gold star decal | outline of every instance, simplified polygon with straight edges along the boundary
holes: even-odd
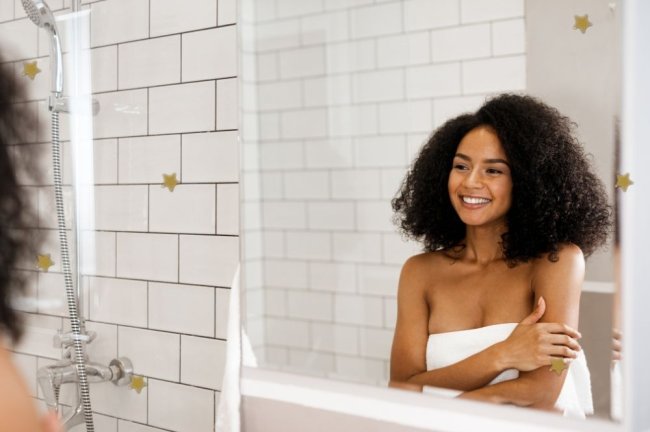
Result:
[[[587,29],[593,25],[589,20],[587,14],[583,16],[574,15],[574,19],[575,17],[574,29],[580,30],[582,34],[586,33]]]
[[[131,381],[129,385],[130,388],[133,389],[139,394],[141,393],[142,389],[148,385],[145,380],[143,376],[133,375]]]
[[[163,174],[163,183],[162,187],[164,187],[168,188],[170,192],[173,192],[178,183],[179,183],[175,173],[171,173],[173,174]]]
[[[622,189],[624,193],[625,192],[627,191],[628,187],[635,183],[630,179],[630,175],[631,174],[627,173],[622,175],[618,174],[616,176],[616,183],[615,187]]]
[[[27,76],[32,80],[34,80],[36,75],[41,72],[37,65],[37,61],[32,61],[34,62],[24,62],[23,65],[23,74]]]
[[[568,368],[568,367],[563,358],[553,358],[551,361],[551,367],[548,371],[556,372],[559,376],[563,371]]]
[[[47,272],[52,265],[54,265],[54,263],[51,259],[51,258],[50,254],[40,255],[40,253],[37,257],[37,264],[38,268],[46,272]]]

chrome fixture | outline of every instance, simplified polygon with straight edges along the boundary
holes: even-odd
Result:
[[[61,95],[63,90],[62,52],[59,34],[53,14],[47,4],[42,0],[22,0],[22,4],[31,21],[39,27],[45,29],[49,33],[51,44],[51,56],[52,86],[51,92],[57,97]]]
[[[86,344],[91,342],[95,335],[86,332],[84,322],[79,312],[79,292],[75,290],[69,254],[62,188],[61,159],[61,146],[59,134],[59,112],[69,113],[74,110],[75,101],[63,96],[63,74],[61,42],[55,19],[50,9],[43,0],[22,0],[22,5],[32,22],[47,31],[50,37],[52,78],[49,105],[51,116],[52,153],[55,200],[61,257],[61,264],[64,276],[71,331],[55,339],[55,344],[63,349],[63,359],[56,364],[39,369],[38,374],[38,381],[45,395],[47,406],[62,415],[63,426],[67,429],[84,421],[87,432],[94,432],[94,427],[90,398],[89,381],[111,381],[122,384],[130,382],[132,374],[132,368],[128,359],[114,359],[108,367],[91,362],[86,355]],[[60,387],[64,383],[76,383],[77,402],[71,411],[64,415],[58,400]],[[98,103],[93,101],[93,115],[100,109]]]
[[[63,97],[63,76],[62,53],[61,42],[55,19],[53,13],[43,0],[21,0],[24,8],[31,21],[39,27],[44,29],[49,33],[51,45],[50,53],[51,55],[51,63],[50,68],[52,73],[51,82],[51,94],[49,102],[50,111],[55,112],[62,112],[69,113],[70,111],[68,98]],[[92,112],[94,116],[99,112],[99,102],[93,98],[92,103]]]
[[[79,385],[75,386],[77,404],[64,414],[59,399],[62,384],[79,383],[79,376],[77,366],[73,360],[73,348],[74,340],[79,338],[73,333],[55,335],[55,343],[59,343],[60,347],[64,349],[63,359],[56,363],[39,368],[37,376],[38,382],[43,393],[47,408],[60,414],[62,422],[68,429],[85,422],[84,411]],[[133,366],[128,358],[120,358],[114,359],[106,366],[90,361],[86,355],[84,362],[85,366],[86,378],[88,382],[104,382],[109,381],[116,385],[126,385],[130,383],[133,375]],[[87,344],[93,341],[96,336],[96,332],[87,332],[87,335],[81,335],[81,339]]]

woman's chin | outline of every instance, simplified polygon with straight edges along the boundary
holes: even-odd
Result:
[[[458,214],[462,222],[467,225],[470,226],[482,225],[489,222],[490,218],[484,216],[486,215],[476,214],[479,212],[471,212],[463,211]]]
[[[498,219],[487,217],[480,215],[461,215],[460,218],[463,223],[469,227],[482,227],[495,226],[499,225],[503,223],[502,219]]]

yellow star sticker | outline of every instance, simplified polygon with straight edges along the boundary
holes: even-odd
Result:
[[[551,367],[548,371],[556,372],[559,376],[563,371],[568,368],[568,367],[563,358],[553,358],[551,361]]]
[[[52,265],[54,265],[54,263],[51,259],[51,258],[50,254],[42,255],[39,254],[37,258],[37,264],[38,268],[46,272],[47,272]]]
[[[574,15],[575,20],[574,29],[576,29],[580,30],[582,34],[586,33],[587,29],[593,25],[589,20],[587,14],[583,16]]]
[[[171,193],[174,189],[178,183],[179,183],[177,178],[176,177],[176,173],[171,173],[173,174],[163,174],[163,183],[162,187],[164,187],[168,188]]]
[[[139,394],[141,393],[142,389],[148,385],[145,380],[143,376],[133,375],[131,381],[129,385],[130,388],[133,389]]]
[[[37,61],[32,61],[34,62],[24,62],[23,65],[23,74],[27,76],[32,80],[34,80],[36,75],[41,72],[37,65]]]
[[[623,190],[623,192],[626,192],[628,187],[635,183],[630,179],[630,175],[631,174],[627,173],[622,175],[618,174],[616,176],[616,183],[615,187]]]

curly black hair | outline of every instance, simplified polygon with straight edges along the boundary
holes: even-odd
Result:
[[[554,108],[531,96],[511,94],[503,94],[487,100],[475,113],[463,114],[446,122],[434,132],[413,163],[392,203],[395,223],[407,237],[421,241],[425,251],[450,250],[463,246],[466,228],[451,204],[447,185],[453,159],[461,139],[477,126],[489,126],[495,131],[509,160],[513,186],[511,207],[506,215],[507,231],[502,237],[502,247],[505,260],[512,265],[548,254],[550,261],[556,261],[561,243],[574,243],[588,256],[607,241],[612,228],[612,210],[603,184],[593,171],[584,150],[573,134],[574,124]]]
[[[34,131],[37,123],[34,114],[25,101],[23,86],[18,82],[12,67],[5,67],[0,57],[0,134],[0,334],[6,334],[14,341],[18,341],[22,332],[20,314],[14,309],[16,297],[25,292],[27,281],[25,272],[18,269],[19,265],[36,259],[35,253],[40,237],[36,231],[28,228],[33,222],[35,212],[17,180],[17,171],[32,179],[40,179],[28,159],[28,152],[15,151],[25,143],[27,134]]]

